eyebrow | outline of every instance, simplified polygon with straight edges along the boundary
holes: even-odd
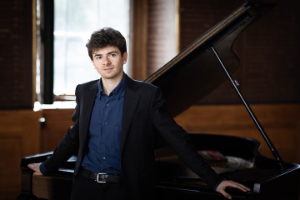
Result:
[[[119,53],[116,51],[110,51],[112,52],[108,52],[107,54]],[[104,55],[102,54],[94,54],[93,58],[94,57]]]

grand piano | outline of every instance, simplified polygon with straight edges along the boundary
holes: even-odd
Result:
[[[232,45],[238,34],[270,10],[275,5],[247,2],[229,15],[196,40],[170,61],[144,81],[159,86],[162,90],[168,107],[173,117],[179,114],[215,89],[227,79],[235,90],[274,156],[274,159],[264,157],[259,153],[260,143],[250,138],[205,134],[189,134],[199,152],[220,176],[225,179],[237,181],[251,188],[250,192],[244,193],[234,189],[227,189],[234,199],[299,199],[300,171],[298,164],[284,162],[257,119],[255,115],[239,90],[237,82],[230,77],[237,69],[239,64],[238,59],[232,50]],[[162,139],[157,145],[156,157],[158,181],[157,185],[158,193],[158,199],[186,200],[199,199],[223,199],[225,198],[207,186],[203,180],[183,165],[180,162],[174,153]],[[24,157],[21,162],[22,178],[22,190],[17,200],[40,199],[69,199],[73,177],[73,171],[76,160],[76,155],[72,156],[58,171],[48,176],[32,176],[32,171],[26,166],[30,163],[41,162],[47,159],[53,152]],[[179,96],[177,91],[181,91]]]

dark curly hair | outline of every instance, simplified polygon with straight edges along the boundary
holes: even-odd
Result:
[[[107,27],[102,29],[101,29],[98,31],[94,32],[86,45],[88,52],[89,57],[93,60],[93,51],[94,53],[97,49],[109,46],[113,46],[117,47],[120,50],[122,57],[124,53],[127,52],[126,41],[122,34],[118,31],[112,28]]]

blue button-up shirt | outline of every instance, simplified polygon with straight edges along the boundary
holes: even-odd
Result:
[[[98,92],[96,96],[91,118],[89,129],[89,135],[88,150],[83,160],[82,165],[83,168],[96,173],[103,173],[120,174],[121,172],[120,150],[121,140],[121,135],[122,119],[123,107],[125,91],[125,84],[126,76],[124,73],[122,80],[114,90],[107,96],[104,92],[100,79],[98,83]]]

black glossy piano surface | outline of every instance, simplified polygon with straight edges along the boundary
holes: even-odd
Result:
[[[161,88],[172,116],[177,115],[210,93],[226,79],[218,61],[215,56],[212,47],[217,51],[229,73],[233,73],[237,68],[239,64],[238,58],[232,50],[232,44],[239,33],[270,10],[275,5],[255,3],[246,3],[240,7],[217,24],[200,37],[169,62],[145,80]],[[247,138],[206,134],[189,134],[198,151],[209,150],[223,154],[226,159],[221,162],[213,160],[207,160],[220,176],[226,179],[233,180],[244,184],[251,188],[251,192],[245,193],[232,189],[230,192],[234,199],[299,199],[300,172],[299,165],[294,163],[288,163],[275,159],[266,158],[259,154],[260,145],[257,141]],[[156,151],[156,157],[158,181],[157,185],[158,191],[157,199],[171,200],[206,199],[224,199],[224,197],[207,187],[203,180],[181,164],[174,153],[161,140]],[[22,191],[17,200],[38,199],[68,199],[72,185],[74,164],[77,157],[70,158],[57,172],[47,176],[32,176],[32,172],[28,169],[26,164],[45,161],[52,153],[48,153],[25,157],[21,161],[22,179]],[[237,159],[239,163],[232,163],[229,158]],[[182,91],[179,96],[178,90]]]

